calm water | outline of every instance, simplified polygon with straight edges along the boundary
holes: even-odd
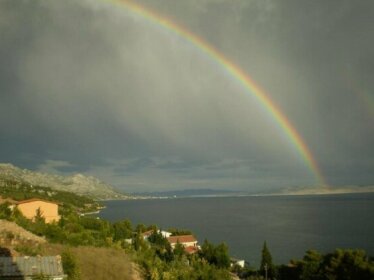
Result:
[[[258,266],[263,241],[266,240],[276,263],[286,263],[292,258],[301,258],[306,250],[312,248],[324,252],[331,251],[336,248],[362,248],[374,256],[374,194],[356,194],[352,195],[294,196],[250,197],[198,198],[116,201],[109,201],[105,203],[107,208],[101,212],[100,217],[113,221],[124,219],[130,219],[134,225],[139,223],[150,224],[156,224],[164,229],[174,227],[192,230],[199,241],[203,242],[205,238],[212,242],[226,242],[229,246],[231,255],[245,259],[254,266]]]

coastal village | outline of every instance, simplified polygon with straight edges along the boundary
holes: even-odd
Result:
[[[0,279],[32,279],[37,275],[43,275],[48,277],[48,279],[58,280],[66,279],[68,275],[64,274],[60,255],[48,256],[22,256],[14,251],[2,249],[0,252]],[[19,201],[7,198],[0,197],[0,204],[7,204],[9,209],[12,211],[18,210],[26,218],[33,221],[41,217],[46,224],[50,224],[59,222],[61,218],[59,211],[59,207],[61,203],[35,198]],[[186,254],[190,255],[198,253],[201,249],[195,236],[191,234],[178,235],[174,235],[170,232],[162,230],[152,230],[141,232],[141,238],[147,242],[150,237],[156,233],[160,235],[168,241],[172,249],[181,246]],[[10,222],[0,220],[0,247],[6,245],[6,237],[1,237],[3,232],[16,226],[13,234],[21,236],[27,234],[24,239],[31,240],[36,238],[35,244],[46,241],[42,238],[38,238],[19,227]],[[240,260],[232,259],[231,265],[236,265],[240,267],[244,267],[244,260]],[[135,241],[131,238],[124,241],[131,244]],[[11,241],[11,246],[18,243],[15,239]],[[80,216],[85,216],[81,212]],[[99,210],[94,212],[98,213]]]
[[[96,216],[103,208],[100,202],[103,198],[88,196],[50,187],[48,184],[41,186],[16,178],[12,172],[5,172],[6,176],[0,177],[0,279],[33,279],[73,280],[92,279],[98,280],[121,279],[140,280],[207,279],[230,280],[237,279],[250,280],[277,279],[284,280],[315,279],[322,280],[327,278],[315,278],[316,272],[320,275],[329,275],[330,279],[374,279],[374,260],[362,249],[337,249],[330,253],[322,254],[314,250],[308,250],[302,260],[293,259],[286,264],[274,265],[270,252],[265,241],[261,253],[261,265],[255,268],[245,261],[230,257],[226,243],[214,244],[206,240],[200,243],[194,234],[187,229],[170,228],[166,230],[153,225],[133,224],[128,220],[109,221]],[[344,277],[333,278],[344,270]]]

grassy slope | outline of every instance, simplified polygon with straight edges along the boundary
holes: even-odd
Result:
[[[124,250],[112,248],[101,248],[89,246],[73,247],[69,247],[59,244],[45,243],[44,239],[36,236],[32,243],[29,238],[34,235],[12,222],[0,220],[0,250],[9,250],[14,255],[29,255],[26,251],[17,252],[20,245],[23,248],[34,248],[33,253],[43,255],[61,255],[64,251],[69,250],[72,254],[76,256],[80,271],[82,280],[109,280],[113,279],[134,280],[138,280],[143,279],[136,265],[132,263],[129,257]],[[10,239],[7,237],[8,233],[12,233],[12,238]]]
[[[69,249],[77,258],[77,259],[81,273],[81,279],[94,280],[108,280],[112,279],[135,280],[142,279],[136,266],[131,262],[129,258],[123,250],[111,248],[101,248],[80,246],[82,247],[74,247]],[[60,254],[67,248],[57,244],[49,244],[43,247],[43,254],[47,255],[50,254]]]

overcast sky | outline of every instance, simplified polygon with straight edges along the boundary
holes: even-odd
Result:
[[[130,192],[202,188],[232,189],[254,192],[266,192],[286,187],[313,186],[317,184],[313,174],[285,134],[262,106],[243,89],[238,81],[198,48],[183,38],[125,9],[101,0],[52,1],[0,0],[0,159],[23,168],[59,174],[82,173],[95,176],[108,183]],[[373,185],[374,178],[374,1],[318,0],[313,1],[287,0],[143,0],[137,2],[172,19],[208,42],[241,68],[256,81],[289,119],[306,142],[318,163],[327,182],[333,186],[356,185]]]

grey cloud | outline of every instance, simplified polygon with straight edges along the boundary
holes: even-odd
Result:
[[[215,187],[231,185],[241,189],[272,188],[293,185],[311,185],[315,183],[313,176],[287,137],[262,106],[231,76],[220,66],[184,39],[123,9],[119,9],[103,1],[5,1],[0,2],[0,127],[2,132],[0,156],[3,160],[34,169],[57,161],[70,164],[55,167],[56,172],[71,172],[75,169],[103,177],[110,183],[126,188]],[[303,136],[331,183],[368,184],[374,179],[370,172],[374,165],[372,144],[374,140],[373,117],[355,92],[370,95],[374,87],[371,77],[374,69],[371,29],[374,6],[371,1],[331,1],[229,1],[221,0],[185,1],[138,1],[168,16],[204,38],[250,74],[279,106]]]

